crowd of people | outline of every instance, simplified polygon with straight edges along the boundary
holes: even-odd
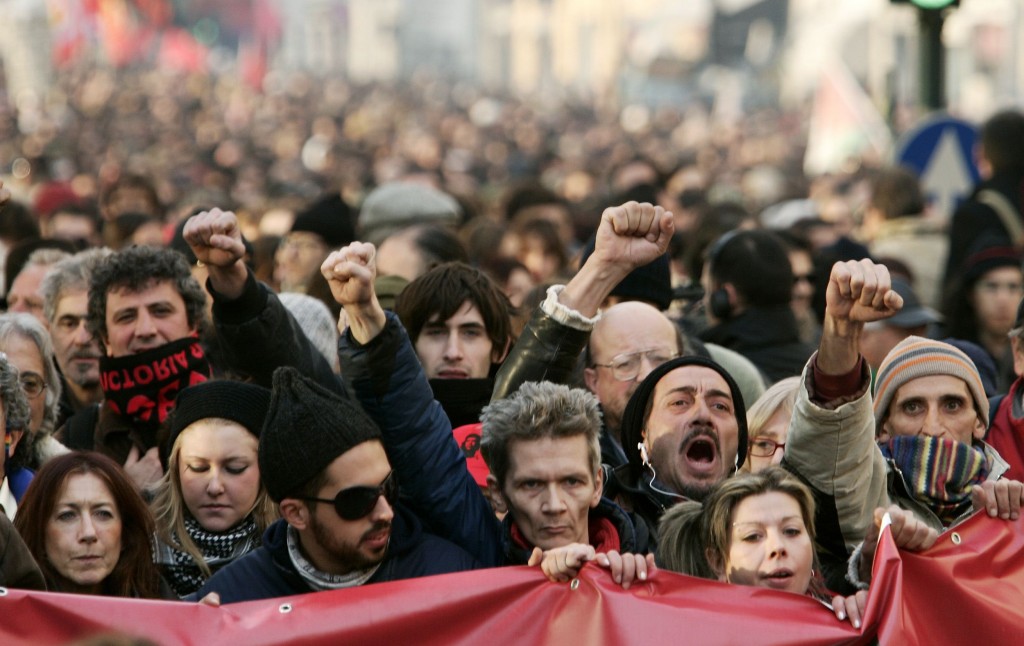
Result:
[[[0,315],[0,404],[6,447],[0,458],[0,585],[81,594],[186,600],[216,605],[506,565],[532,565],[553,581],[568,581],[593,562],[625,589],[664,571],[816,597],[858,628],[864,615],[883,514],[899,549],[920,551],[973,512],[1016,521],[1024,496],[1024,255],[1024,113],[998,112],[981,128],[981,183],[946,226],[931,214],[914,175],[897,168],[864,169],[848,177],[790,180],[794,150],[754,117],[743,132],[700,140],[697,114],[655,113],[646,127],[632,130],[585,109],[536,110],[460,87],[360,88],[296,77],[259,96],[225,79],[162,84],[152,72],[126,85],[95,69],[76,79],[60,110],[51,101],[0,117],[0,149],[31,157],[33,170],[10,191],[0,184],[6,313]],[[766,189],[763,164],[771,164],[787,185]]]

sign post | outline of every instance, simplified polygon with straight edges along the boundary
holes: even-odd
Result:
[[[895,159],[897,163],[914,171],[920,179],[923,192],[936,213],[945,221],[949,220],[958,204],[969,195],[980,178],[974,159],[973,151],[978,138],[977,128],[971,123],[942,114],[938,114],[927,119],[903,136],[897,143]]]
[[[938,110],[945,107],[945,51],[942,44],[941,36],[947,8],[959,6],[959,0],[890,0],[894,4],[912,4],[917,8],[919,27],[919,60],[920,65],[919,82],[921,103],[927,110]]]

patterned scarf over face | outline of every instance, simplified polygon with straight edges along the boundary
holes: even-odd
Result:
[[[884,456],[895,463],[914,498],[932,509],[942,521],[947,527],[970,507],[972,487],[986,480],[990,467],[984,449],[950,439],[927,436],[896,436],[880,447]]]
[[[115,413],[131,418],[137,426],[154,430],[165,420],[173,407],[176,396],[184,388],[208,380],[211,374],[210,366],[198,339],[194,337],[186,337],[137,354],[120,357],[104,357],[100,358],[101,386],[105,398]]]
[[[212,532],[205,529],[191,516],[187,514],[185,520],[186,531],[203,556],[205,561],[212,572],[261,545],[261,538],[255,520],[252,515],[247,516],[242,522],[225,532]],[[163,568],[164,577],[180,598],[197,591],[207,580],[191,555],[167,545],[161,545],[164,549]]]

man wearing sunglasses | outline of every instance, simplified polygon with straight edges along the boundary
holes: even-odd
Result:
[[[215,591],[221,604],[283,596],[474,569],[479,564],[461,548],[424,530],[418,517],[398,502],[398,475],[392,469],[381,442],[381,432],[360,408],[327,390],[292,368],[280,368],[275,372],[270,408],[261,434],[258,457],[261,477],[271,498],[278,502],[282,518],[266,529],[262,546],[219,571],[191,598],[204,599]]]

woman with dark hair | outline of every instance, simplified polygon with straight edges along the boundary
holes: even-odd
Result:
[[[944,306],[946,332],[948,336],[980,345],[994,361],[997,367],[996,384],[997,392],[1005,393],[1016,376],[1013,371],[1013,358],[1008,335],[1014,324],[1018,305],[1024,292],[1024,273],[1021,252],[1011,247],[998,245],[995,240],[984,236],[981,241],[982,246],[968,257],[950,292],[946,294]]]
[[[537,283],[558,279],[568,270],[569,262],[568,254],[555,226],[547,220],[534,217],[514,222],[503,237],[499,251],[501,255],[514,258],[526,267]]]
[[[93,452],[75,452],[52,459],[39,470],[28,489],[18,511],[15,526],[42,570],[50,591],[125,597],[162,598],[170,595],[162,593],[159,573],[152,561],[151,545],[154,523],[147,506],[119,465],[103,455]]]
[[[277,506],[269,497],[261,481],[257,455],[259,437],[270,401],[270,391],[257,385],[231,381],[207,381],[181,391],[169,421],[170,435],[162,448],[166,471],[152,502],[157,528],[154,558],[164,578],[181,598],[198,590],[215,571],[260,546],[263,532],[278,517]]]

